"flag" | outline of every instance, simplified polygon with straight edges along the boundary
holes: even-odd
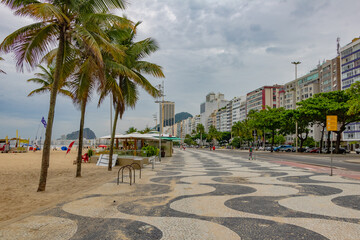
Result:
[[[47,124],[43,116],[41,120],[41,121],[46,129],[47,125]]]
[[[74,141],[70,143],[68,148],[66,154],[70,152],[73,145],[75,141]]]

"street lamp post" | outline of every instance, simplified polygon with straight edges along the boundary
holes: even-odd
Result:
[[[160,98],[162,98],[158,101],[155,101],[155,103],[159,103],[159,162],[161,162],[161,137],[163,126],[163,109],[164,95],[163,86],[164,85],[160,84],[158,86],[160,93]]]
[[[298,123],[296,120],[296,124],[295,128],[296,126],[295,132],[296,137],[295,135],[296,142],[296,152],[298,152]],[[291,63],[295,65],[295,80],[297,80],[297,65],[302,63],[300,61],[294,62],[296,61],[292,62]]]

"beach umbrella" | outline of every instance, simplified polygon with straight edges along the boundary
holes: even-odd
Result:
[[[106,148],[108,146],[104,145],[98,145],[98,147]]]

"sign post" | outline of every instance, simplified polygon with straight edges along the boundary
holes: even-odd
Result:
[[[337,116],[335,115],[327,115],[326,118],[326,127],[328,132],[334,131],[338,131],[338,127]],[[334,175],[333,174],[333,146],[332,139],[330,139],[331,141],[331,169],[330,176]],[[330,133],[330,138],[332,138],[331,134]]]

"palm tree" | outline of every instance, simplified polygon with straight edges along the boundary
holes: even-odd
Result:
[[[81,112],[79,134],[79,141],[78,150],[77,161],[76,177],[81,177],[82,150],[83,146],[83,133],[85,118],[85,112],[87,104],[90,101],[91,95],[98,79],[101,78],[101,72],[99,69],[99,65],[89,54],[88,58],[84,58],[78,71],[74,75],[74,79],[71,83],[74,95],[73,101],[76,105],[80,106]],[[83,57],[87,55],[85,54]]]
[[[205,132],[205,129],[203,123],[202,125],[201,123],[197,125],[196,128],[196,132],[199,133],[200,133],[201,147],[203,143],[202,140],[202,134],[206,133]]]
[[[126,135],[127,134],[133,133],[138,131],[136,128],[132,127],[131,127],[126,131]]]
[[[0,69],[0,73],[7,74],[1,69]],[[1,56],[0,59],[0,61],[3,61],[4,60]]]
[[[208,135],[208,140],[210,140],[214,143],[212,144],[215,145],[215,140],[218,140],[221,136],[220,132],[218,131],[217,130],[215,126],[211,125],[209,128]]]
[[[32,91],[28,94],[28,96],[32,96],[35,94],[40,94],[46,92],[51,92],[54,80],[54,67],[53,67],[49,65],[47,67],[48,69],[40,65],[38,66],[42,71],[42,73],[35,73],[35,78],[28,79],[27,81],[43,85],[41,87]],[[59,94],[72,98],[74,96],[73,95],[70,91],[65,88],[69,88],[69,83],[64,81],[63,82],[62,86],[60,86],[58,90]]]
[[[77,159],[77,164],[76,177],[81,177],[82,150],[83,144],[83,135],[85,116],[85,112],[87,104],[91,100],[91,95],[96,86],[102,86],[105,81],[105,67],[103,63],[98,61],[98,60],[83,42],[74,39],[74,44],[72,49],[75,53],[76,57],[67,63],[67,69],[70,70],[74,69],[75,74],[72,75],[74,80],[71,83],[74,94],[73,100],[76,105],[80,106],[81,112],[79,135],[79,143]],[[103,53],[105,52],[115,58],[123,54],[121,49],[118,49],[112,46],[105,31],[112,26],[107,22],[99,22],[99,28],[92,28],[93,22],[91,18],[91,21],[87,21],[83,23],[85,26],[89,25],[89,32],[96,41],[95,43],[99,46]],[[131,24],[131,22],[124,19],[127,23]]]
[[[50,100],[47,124],[42,160],[41,171],[38,189],[37,191],[45,191],[47,175],[49,165],[50,149],[55,106],[57,94],[60,84],[61,75],[66,57],[65,53],[67,48],[70,44],[70,40],[73,36],[84,42],[100,63],[102,59],[101,53],[87,29],[82,26],[81,22],[90,18],[98,19],[99,18],[113,20],[118,17],[106,13],[111,9],[124,8],[124,2],[121,0],[94,0],[90,1],[62,0],[55,1],[49,0],[40,2],[36,1],[6,0],[0,1],[15,11],[17,15],[33,18],[37,22],[21,28],[6,37],[0,45],[0,51],[7,53],[13,51],[17,62],[17,67],[21,72],[25,63],[31,69],[38,65],[41,58],[48,52],[55,42],[58,44],[55,62],[54,80],[50,95]],[[93,27],[97,26],[96,21],[94,21]]]
[[[138,98],[137,86],[141,87],[152,96],[155,97],[159,95],[159,92],[142,74],[149,74],[155,77],[164,77],[161,67],[155,64],[145,61],[140,60],[149,55],[158,49],[158,45],[153,39],[149,38],[138,42],[134,42],[136,34],[136,29],[140,22],[137,22],[133,28],[119,29],[120,28],[115,29],[109,33],[113,37],[113,42],[119,46],[119,48],[125,49],[125,54],[124,59],[120,62],[116,62],[110,59],[106,62],[106,66],[110,68],[113,75],[108,79],[112,84],[113,88],[105,89],[102,94],[100,99],[101,99],[115,88],[118,92],[113,92],[113,99],[115,107],[115,112],[110,147],[108,171],[112,171],[112,159],[114,140],[118,116],[121,119],[126,107],[134,108]],[[118,83],[115,87],[115,80],[118,76]],[[125,68],[127,71],[123,72]]]

